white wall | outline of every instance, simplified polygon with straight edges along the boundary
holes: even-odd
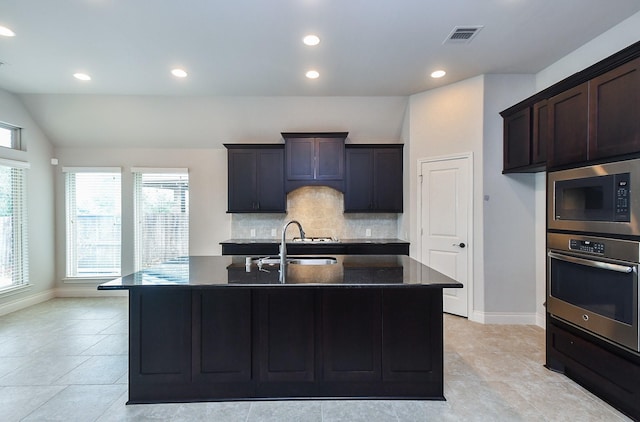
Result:
[[[407,177],[404,182],[409,184],[408,206],[403,217],[403,231],[408,232],[408,239],[411,243],[411,256],[418,259],[419,225],[419,216],[416,215],[419,184],[417,176],[418,169],[417,164],[419,159],[462,153],[472,152],[474,163],[474,207],[473,279],[474,310],[484,310],[482,206],[483,136],[483,114],[484,76],[474,78],[433,90],[411,96],[409,104],[409,131],[408,160],[405,164],[408,169]]]
[[[25,94],[20,96],[36,120],[57,147],[130,148],[222,148],[222,143],[281,142],[280,132],[349,131],[348,141],[362,143],[374,142],[379,143],[398,141],[407,102],[407,96],[331,97],[268,97],[160,96]]]
[[[604,33],[564,57],[536,74],[536,91],[540,91],[561,80],[596,63],[636,42],[640,41],[640,11]]]
[[[28,290],[8,296],[0,296],[0,315],[49,298],[53,296],[54,278],[54,213],[52,205],[54,201],[54,194],[53,171],[50,162],[54,150],[48,139],[34,122],[17,96],[0,89],[0,121],[22,127],[22,139],[23,147],[27,151],[18,151],[0,148],[0,158],[28,161],[31,166],[27,173],[27,195],[29,250],[29,281],[31,286]]]
[[[484,81],[483,168],[484,266],[485,304],[483,320],[490,323],[521,323],[532,324],[536,322],[535,235],[535,174],[502,174],[503,162],[503,119],[498,113],[534,93],[534,75],[485,75]]]
[[[226,149],[128,149],[106,148],[56,148],[55,155],[60,160],[56,173],[56,229],[59,234],[56,239],[56,248],[58,252],[56,259],[57,266],[56,279],[60,295],[82,295],[94,293],[97,282],[75,281],[64,280],[65,274],[65,203],[63,166],[122,166],[122,274],[128,274],[134,271],[133,252],[133,183],[131,167],[180,167],[189,169],[190,189],[190,217],[189,246],[191,255],[220,255],[221,249],[219,242],[230,238],[231,216],[226,214],[227,202],[227,158]]]

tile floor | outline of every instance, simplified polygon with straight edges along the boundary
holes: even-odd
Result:
[[[53,299],[0,318],[0,421],[207,421],[306,421],[364,421],[368,422],[389,421],[622,421],[629,419],[565,377],[544,369],[544,330],[531,326],[480,325],[454,316],[445,316],[445,392],[447,402],[380,400],[241,402],[141,405],[127,405],[127,298]]]

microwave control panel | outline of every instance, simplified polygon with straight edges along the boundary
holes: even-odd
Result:
[[[604,243],[597,242],[593,242],[588,240],[584,240],[570,239],[569,246],[569,250],[591,253],[603,255],[605,251],[605,247]]]
[[[621,174],[616,174],[614,179],[615,181],[615,221],[629,221],[630,209],[630,180],[629,173],[623,173]]]

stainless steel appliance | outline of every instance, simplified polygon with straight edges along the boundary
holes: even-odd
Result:
[[[623,235],[640,236],[640,159],[630,160],[552,172],[548,173],[548,229]]]
[[[547,238],[548,255],[547,270],[547,310],[552,315],[609,341],[625,347],[637,353],[640,352],[638,272],[640,268],[640,242],[576,234],[548,233]]]

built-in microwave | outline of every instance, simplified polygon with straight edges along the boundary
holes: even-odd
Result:
[[[639,236],[640,232],[639,222],[640,214],[640,159],[636,159],[564,170],[548,173],[548,228],[552,230],[561,230]]]

